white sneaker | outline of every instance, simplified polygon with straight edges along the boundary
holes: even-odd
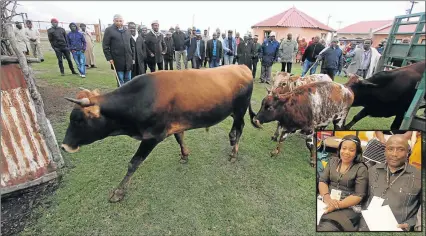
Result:
[[[86,76],[85,75],[81,75],[82,78],[86,78]]]

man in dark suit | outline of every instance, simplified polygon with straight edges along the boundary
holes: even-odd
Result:
[[[201,32],[198,28],[196,31],[195,37],[192,38],[190,42],[190,46],[188,52],[188,60],[191,60],[192,66],[192,68],[196,69],[200,69],[203,59],[204,61],[205,55],[205,45],[203,39],[202,41]]]
[[[207,41],[206,52],[206,61],[209,61],[209,68],[214,68],[219,66],[219,63],[223,55],[223,50],[221,41],[217,40],[218,34],[216,33],[217,32],[213,33],[213,39]]]

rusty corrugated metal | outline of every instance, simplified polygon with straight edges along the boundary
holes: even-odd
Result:
[[[2,130],[1,135],[1,185],[2,189],[26,183],[44,176],[55,171],[55,166],[52,160],[52,155],[43,138],[39,132],[39,128],[34,104],[29,93],[23,74],[18,65],[14,64],[10,64],[1,66],[2,77],[1,82],[1,126]]]

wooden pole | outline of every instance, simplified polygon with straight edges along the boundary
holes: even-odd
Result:
[[[101,21],[99,18],[99,24],[100,38],[100,42],[102,42],[102,28]]]

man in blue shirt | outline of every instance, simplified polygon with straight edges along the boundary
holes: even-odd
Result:
[[[206,61],[209,61],[209,68],[214,68],[219,66],[219,63],[222,57],[222,53],[223,49],[222,50],[222,45],[221,41],[217,39],[218,35],[216,32],[214,33],[213,34],[213,39],[207,41],[206,54]]]
[[[86,49],[86,42],[84,37],[82,33],[77,31],[77,25],[74,23],[70,23],[69,27],[70,27],[71,31],[67,35],[67,39],[68,47],[72,54],[75,62],[82,78],[85,78],[86,69],[85,65],[86,63],[86,59],[84,53]]]
[[[224,39],[224,45],[223,43],[224,53],[224,65],[228,65],[233,63],[233,59],[236,54],[237,47],[236,40],[233,36],[232,38],[233,31],[232,30],[228,30],[228,37]]]
[[[270,84],[271,78],[271,72],[273,63],[277,62],[280,43],[275,39],[276,34],[275,32],[271,32],[269,36],[270,37],[266,39],[261,46],[260,50],[259,57],[261,60],[261,79],[260,83],[265,83]]]
[[[338,41],[337,39],[333,39],[331,43],[330,47],[329,47],[325,49],[319,54],[318,59],[323,61],[323,67],[321,73],[329,75],[332,80],[334,81],[334,76],[336,75],[337,71],[340,71],[343,65],[343,53],[341,49],[337,46]]]

